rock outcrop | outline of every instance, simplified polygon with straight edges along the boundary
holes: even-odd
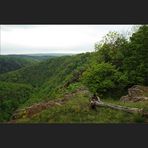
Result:
[[[87,89],[82,87],[75,90],[76,91],[66,94],[65,94],[63,98],[59,98],[54,100],[52,100],[45,102],[36,103],[28,107],[21,109],[16,110],[12,116],[12,120],[8,122],[11,123],[15,123],[15,120],[22,118],[28,118],[26,117],[30,118],[34,115],[44,110],[51,108],[51,107],[60,106],[64,104],[76,95],[80,93],[84,93],[84,94],[88,93],[88,90],[85,90]]]
[[[148,100],[148,87],[145,86],[135,85],[134,86],[128,89],[128,95],[124,96],[121,97],[120,100],[125,102],[128,101],[135,102],[139,101],[143,101]]]

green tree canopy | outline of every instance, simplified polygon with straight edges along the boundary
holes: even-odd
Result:
[[[126,86],[127,80],[127,79],[126,75],[124,75],[115,68],[116,67],[108,63],[103,63],[96,65],[92,65],[92,67],[87,70],[83,75],[83,81],[85,85],[89,88],[91,92],[95,93],[99,93],[97,94],[104,96],[116,90],[116,91],[122,89]]]

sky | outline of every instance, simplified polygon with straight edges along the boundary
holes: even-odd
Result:
[[[45,53],[81,53],[94,51],[94,47],[95,43],[100,41],[104,35],[105,36],[109,31],[117,31],[121,33],[125,33],[128,31],[130,31],[133,25],[0,25],[0,42],[1,54],[24,54]]]

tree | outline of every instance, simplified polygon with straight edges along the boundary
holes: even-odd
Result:
[[[125,57],[123,62],[124,66],[124,71],[128,74],[130,83],[131,85],[138,84],[148,85],[148,25],[144,25],[140,27],[137,32],[133,33],[133,34],[130,39],[130,42],[128,46],[127,52],[124,53],[124,57]]]
[[[115,92],[117,93],[118,90],[122,90],[126,86],[127,80],[127,79],[126,75],[124,75],[115,68],[116,67],[108,63],[103,63],[96,65],[92,65],[92,67],[88,69],[88,70],[84,72],[83,77],[83,81],[85,85],[89,88],[91,92],[96,93],[97,93],[102,96],[107,96],[107,95],[112,93],[112,95],[114,91]]]
[[[122,68],[123,63],[122,62],[124,57],[123,53],[127,46],[128,42],[127,40],[123,35],[116,32],[110,32],[105,36],[104,36],[103,40],[99,43],[95,45],[95,48],[98,53],[99,51],[99,57],[98,57],[101,61],[108,62],[116,66],[116,68]]]

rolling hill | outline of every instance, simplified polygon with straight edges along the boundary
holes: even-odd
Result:
[[[51,58],[59,57],[67,55],[72,55],[74,54],[62,53],[50,53],[46,54],[30,54],[22,55],[24,54],[20,55],[18,54],[14,55],[16,54],[4,55],[0,55],[0,74],[1,74],[12,71],[19,69],[26,66],[31,66],[29,65],[37,63],[43,61],[44,61]]]
[[[22,85],[25,86],[31,87],[31,93],[28,98],[27,96],[23,102],[24,103],[19,103],[18,108],[23,108],[39,102],[42,101],[52,100],[61,95],[62,91],[65,91],[64,86],[64,85],[70,83],[77,82],[79,78],[79,71],[85,69],[85,65],[87,65],[87,61],[89,61],[90,54],[89,53],[87,54],[82,54],[70,56],[65,56],[54,58],[50,58],[47,60],[21,68],[17,70],[11,72],[5,73],[0,75],[0,79],[1,87],[0,89],[1,93],[1,97],[0,95],[1,100],[5,100],[2,102],[6,102],[11,99],[10,95],[11,96],[17,99],[13,94],[12,92],[16,93],[19,97],[23,99],[21,92],[20,93],[14,88],[22,87]],[[10,83],[10,86],[14,86],[12,88],[7,90],[7,87]],[[2,86],[6,86],[5,88],[4,90]],[[10,96],[4,95],[8,93]],[[75,77],[76,75],[76,79],[74,79]],[[11,101],[13,102],[13,98]]]
[[[12,71],[19,69],[23,67],[28,66],[32,64],[36,64],[34,63],[38,62],[38,60],[31,58],[25,57],[15,56],[1,55],[0,58],[0,74],[1,74]]]

